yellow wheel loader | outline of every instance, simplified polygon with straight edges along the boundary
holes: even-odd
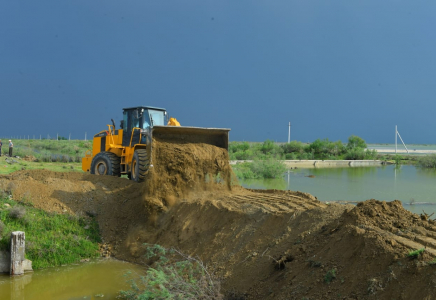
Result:
[[[93,145],[92,150],[88,150],[82,160],[82,170],[97,175],[106,175],[119,176],[126,174],[132,180],[139,182],[144,181],[146,172],[153,163],[160,163],[158,162],[152,162],[153,139],[157,138],[176,143],[204,143],[213,145],[228,150],[228,134],[231,129],[189,127],[183,126],[174,118],[169,118],[166,110],[162,108],[144,106],[123,108],[123,119],[120,125],[120,129],[115,129],[115,123],[112,118],[112,125],[107,125],[109,128],[98,133],[93,137]]]

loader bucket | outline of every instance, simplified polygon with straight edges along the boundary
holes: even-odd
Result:
[[[203,128],[197,127],[175,126],[154,126],[152,130],[152,138],[155,140],[170,143],[184,144],[188,143],[195,144],[200,144],[200,143],[213,145],[217,147],[222,148],[228,151],[228,145],[229,133],[230,129],[216,128]]]

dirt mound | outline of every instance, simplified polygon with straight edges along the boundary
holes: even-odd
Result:
[[[146,176],[146,180],[142,185],[142,193],[144,194],[146,202],[154,205],[159,210],[163,210],[165,207],[174,205],[176,201],[199,191],[214,190],[223,192],[231,190],[232,180],[232,171],[229,162],[228,154],[226,150],[209,144],[201,143],[176,143],[168,141],[154,139],[153,144],[153,149],[151,161],[151,166]]]
[[[425,215],[419,216],[406,211],[398,200],[388,203],[370,199],[356,206],[322,203],[309,194],[299,192],[268,190],[248,190],[233,184],[226,151],[206,144],[171,143],[156,141],[150,171],[144,184],[138,184],[123,178],[90,175],[82,173],[59,173],[48,171],[21,171],[0,177],[0,189],[12,194],[14,199],[32,202],[34,206],[55,212],[94,216],[98,220],[105,245],[115,257],[143,264],[144,243],[155,243],[168,247],[174,247],[189,255],[198,256],[222,279],[223,289],[230,298],[249,299],[434,299],[433,290],[436,285],[435,261],[436,252],[436,224]],[[415,260],[406,256],[410,251],[426,248]]]
[[[22,159],[26,161],[28,161],[33,162],[37,160],[36,157],[35,157],[32,155],[25,155]]]

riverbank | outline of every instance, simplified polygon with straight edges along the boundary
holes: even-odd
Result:
[[[78,262],[83,259],[87,259],[100,256],[99,249],[99,242],[101,242],[98,225],[94,218],[64,214],[67,210],[67,207],[59,206],[60,213],[52,213],[33,207],[33,202],[39,194],[28,191],[20,195],[15,192],[19,187],[15,181],[9,181],[8,185],[3,185],[5,179],[0,177],[0,251],[9,251],[10,247],[10,238],[11,232],[17,231],[21,231],[25,232],[26,238],[26,258],[32,261],[33,269],[40,269]],[[55,205],[53,202],[49,205]]]

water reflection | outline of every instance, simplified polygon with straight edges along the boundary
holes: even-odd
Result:
[[[16,276],[12,277],[5,275],[0,275],[0,299],[9,299],[13,300],[17,299],[33,299],[37,300],[48,299],[115,299],[119,291],[128,288],[124,275],[131,270],[138,273],[142,272],[142,267],[124,262],[111,259],[103,259],[86,263],[61,267],[51,268],[43,270],[38,270],[33,273],[27,273],[22,276]]]
[[[279,179],[259,180],[241,181],[242,186],[253,188],[274,189],[285,189],[289,190],[307,192],[315,196],[322,201],[334,201],[338,200],[347,201],[364,201],[370,199],[374,199],[387,201],[398,200],[402,201],[406,208],[414,212],[418,212],[422,213],[422,208],[429,214],[436,211],[436,186],[435,182],[436,174],[436,170],[432,169],[424,169],[413,166],[405,165],[399,166],[390,165],[379,167],[354,167],[332,168],[293,169],[285,173],[283,177]],[[410,205],[411,201],[415,203]],[[430,203],[425,205],[422,203]]]

